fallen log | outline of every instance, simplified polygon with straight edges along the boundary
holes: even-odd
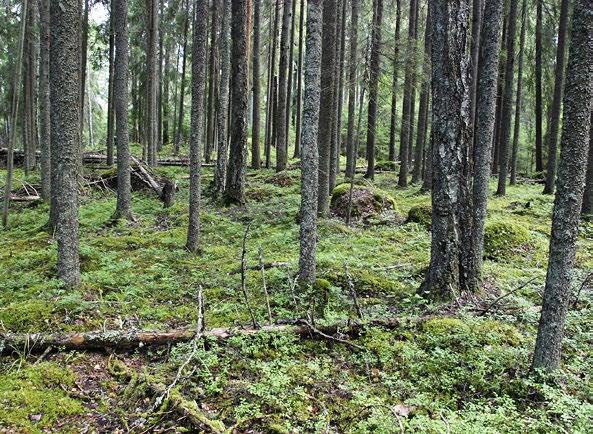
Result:
[[[42,198],[38,195],[21,196],[12,194],[10,197],[10,201],[15,202],[33,202],[40,201],[41,199]]]
[[[245,267],[245,270],[254,270],[261,271],[262,267],[265,270],[272,268],[288,267],[289,266],[289,262],[266,262],[262,264],[253,265]],[[242,272],[242,268],[238,268],[228,273],[232,275],[234,274],[238,274]]]
[[[114,350],[123,351],[150,346],[160,346],[191,341],[196,335],[196,329],[176,329],[169,331],[124,330],[114,330],[72,333],[0,333],[0,353],[6,355],[16,351],[31,354],[43,353],[48,347],[70,351],[97,351]],[[353,336],[365,327],[374,326],[391,329],[406,323],[421,323],[436,316],[428,316],[396,318],[392,319],[380,319],[369,321],[341,322],[329,325],[323,325],[315,324],[314,330],[306,320],[298,320],[288,324],[279,324],[264,326],[258,329],[248,328],[214,328],[202,332],[202,338],[209,339],[215,339],[223,341],[233,336],[249,336],[264,333],[281,333],[294,334],[304,337],[316,336],[323,337],[319,332],[328,335],[340,334]]]

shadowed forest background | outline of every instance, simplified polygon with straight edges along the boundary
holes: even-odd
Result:
[[[218,433],[589,432],[593,423],[591,344],[593,267],[593,2],[586,0],[0,0],[0,180],[3,207],[0,240],[0,432],[212,432]]]

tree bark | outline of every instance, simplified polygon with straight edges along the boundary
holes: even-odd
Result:
[[[566,75],[567,79],[564,100],[564,114],[560,158],[558,170],[557,192],[554,205],[548,267],[544,297],[532,366],[536,369],[553,370],[560,366],[562,351],[562,343],[568,307],[572,294],[572,273],[574,265],[579,228],[579,216],[582,204],[590,129],[591,112],[593,101],[593,4],[590,0],[575,0],[571,29],[571,44]]]
[[[593,214],[593,111],[591,117],[591,126],[589,148],[589,154],[588,159],[586,181],[583,201],[582,214],[591,217]]]
[[[266,158],[265,166],[269,169],[271,162],[271,149],[275,140],[275,130],[276,126],[275,119],[275,112],[274,108],[277,104],[276,83],[276,64],[277,52],[278,30],[280,20],[281,4],[281,0],[274,0],[275,4],[274,25],[270,24],[271,33],[268,72],[268,94],[266,112],[265,152]]]
[[[218,40],[217,40],[219,16],[218,8],[220,0],[213,0],[212,3],[210,46],[209,62],[207,116],[206,142],[204,150],[204,157],[206,164],[211,162],[212,151],[214,147],[216,118],[215,114],[215,98],[218,85],[218,61],[217,54]]]
[[[40,158],[41,194],[42,199],[46,201],[50,199],[51,193],[51,166],[50,155],[51,151],[50,138],[50,99],[49,76],[50,25],[49,0],[39,0],[40,20],[40,36],[39,81],[39,119],[40,149],[41,153]]]
[[[380,68],[381,27],[382,26],[383,0],[374,0],[373,26],[369,76],[369,99],[367,125],[367,155],[368,163],[365,177],[369,179],[374,179],[376,148],[376,131],[378,87]]]
[[[506,195],[506,185],[508,174],[509,147],[511,132],[511,125],[513,101],[513,84],[514,78],[515,48],[518,1],[510,1],[510,7],[505,48],[506,52],[505,75],[505,81],[501,112],[501,121],[499,141],[499,164],[500,162],[498,181],[498,186],[496,194],[502,196]]]
[[[294,76],[294,49],[296,26],[296,13],[298,0],[291,0],[292,2],[291,24],[290,29],[289,55],[288,64],[287,89],[286,126],[286,145],[287,153],[290,146],[290,129],[293,98]]]
[[[297,83],[296,121],[295,148],[293,157],[296,158],[300,157],[300,146],[302,130],[302,120],[303,86],[303,69],[304,49],[305,29],[304,25],[305,17],[305,0],[301,0],[300,3],[299,32],[299,50],[297,74],[298,74]]]
[[[197,253],[201,250],[200,235],[200,221],[201,170],[203,131],[204,102],[206,79],[206,56],[207,34],[208,0],[201,0],[195,3],[196,10],[193,28],[192,55],[192,94],[190,148],[190,181],[189,204],[189,222],[186,247],[191,253]]]
[[[318,179],[318,138],[321,85],[323,0],[308,0],[305,75],[305,90],[301,152],[301,186],[299,278],[304,284],[314,284],[316,277],[316,266]]]
[[[290,39],[290,28],[292,0],[284,0],[280,50],[280,62],[278,74],[279,79],[278,83],[278,110],[276,114],[276,172],[284,170],[287,164],[287,114],[287,105],[288,101],[287,97],[288,67],[288,59]]]
[[[114,162],[114,121],[115,117],[114,108],[114,67],[115,45],[113,10],[114,6],[112,4],[112,16],[110,17],[109,38],[109,52],[108,56],[109,66],[108,89],[107,125],[107,165],[112,166]]]
[[[146,125],[147,153],[147,158],[149,166],[156,166],[157,162],[157,149],[159,140],[158,135],[158,89],[159,83],[158,70],[159,12],[158,0],[146,0],[148,13],[148,36],[146,60],[147,64],[147,79],[146,94],[147,102]]]
[[[546,182],[543,194],[553,194],[556,177],[558,135],[559,131],[564,81],[565,57],[567,33],[569,9],[569,0],[562,0],[561,7],[556,58],[554,92],[553,97],[551,118],[548,127],[547,137],[548,145],[548,154]]]
[[[260,49],[261,45],[260,38],[261,28],[261,14],[262,0],[254,0],[253,49],[253,104],[252,127],[251,165],[253,169],[259,169],[261,165],[260,136],[260,115],[261,93]]]
[[[536,172],[542,173],[544,169],[543,154],[543,118],[542,73],[542,36],[543,14],[543,0],[536,0],[536,22],[535,45],[535,121],[535,150]]]
[[[525,43],[527,6],[526,0],[523,0],[522,20],[521,18],[522,25],[520,38],[519,59],[517,79],[516,103],[514,125],[513,140],[513,144],[511,158],[511,170],[510,185],[515,185],[517,178],[517,165],[519,146],[520,125],[521,121],[522,101],[522,87],[523,69],[524,47]]]
[[[355,141],[356,95],[356,89],[357,83],[356,76],[356,72],[358,65],[358,30],[359,8],[359,0],[351,0],[352,5],[350,31],[350,48],[349,71],[349,77],[348,114],[348,118],[346,150],[347,157],[346,168],[346,178],[353,178],[356,166],[354,162],[356,157],[355,152],[356,145]]]
[[[81,33],[81,37],[80,41],[81,45],[80,58],[80,88],[79,92],[80,104],[79,111],[80,109],[79,123],[80,121],[79,130],[80,128],[81,146],[79,151],[81,155],[84,147],[83,141],[84,137],[84,109],[86,102],[86,93],[87,75],[88,41],[89,19],[90,0],[81,0],[84,7],[82,10],[82,23],[79,22]]]
[[[329,216],[329,199],[330,195],[329,184],[330,158],[331,150],[332,121],[335,116],[333,110],[333,95],[334,91],[336,52],[335,48],[336,42],[336,30],[337,0],[324,0],[323,15],[322,60],[319,129],[318,142],[319,156],[318,179],[318,213],[321,217],[325,217]]]
[[[247,155],[247,125],[248,103],[248,29],[247,24],[250,7],[250,0],[232,0],[232,16],[231,33],[232,45],[231,58],[232,90],[231,119],[230,123],[231,137],[230,155],[225,190],[225,197],[227,202],[241,204],[245,203],[245,186]]]
[[[192,11],[190,7],[190,1],[186,0],[185,8],[185,13],[186,15],[184,25],[183,47],[181,81],[179,95],[179,100],[178,119],[175,137],[175,147],[174,152],[176,156],[179,153],[181,145],[184,139],[183,129],[184,117],[184,103],[186,80],[186,70],[188,46],[188,34],[190,18]]]
[[[401,0],[396,0],[396,20],[395,31],[394,50],[393,71],[391,95],[391,107],[390,130],[389,153],[389,161],[396,161],[396,148],[395,144],[397,125],[397,94],[398,86],[399,58],[400,38],[401,16]]]
[[[116,207],[114,218],[132,219],[131,200],[131,184],[129,138],[128,113],[129,51],[128,22],[128,0],[115,0],[112,7],[112,16],[115,42],[115,49],[113,87],[113,103],[115,114],[115,122],[117,157],[117,168],[118,182]]]
[[[56,181],[55,185],[57,202],[56,238],[58,247],[58,259],[57,268],[58,276],[68,288],[78,286],[80,282],[80,270],[78,228],[78,164],[81,144],[80,129],[80,87],[81,81],[80,44],[78,33],[80,27],[79,0],[62,0],[58,2],[51,2],[50,10],[51,18],[50,65],[51,143],[57,143],[57,164],[51,170],[56,172]]]
[[[480,47],[480,31],[482,24],[483,4],[484,0],[473,0],[472,5],[472,17],[471,40],[470,81],[470,143],[474,143],[474,134],[476,111],[477,89],[479,79],[478,74],[478,70]]]

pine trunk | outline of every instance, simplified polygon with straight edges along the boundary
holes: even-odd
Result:
[[[358,30],[359,8],[359,0],[352,0],[352,5],[350,31],[350,50],[348,86],[349,90],[348,101],[348,118],[346,152],[347,156],[346,169],[346,177],[349,178],[353,177],[355,172],[355,162],[356,158],[355,151],[356,145],[355,141],[356,93],[357,82],[356,77],[356,73],[358,65]]]
[[[277,126],[276,133],[276,172],[284,170],[287,164],[287,116],[288,90],[287,86],[288,80],[288,59],[290,39],[290,29],[292,0],[284,0],[280,50],[280,62],[278,74],[279,79],[278,84],[278,109],[275,120]]]
[[[511,158],[511,170],[510,185],[515,185],[517,178],[517,166],[519,146],[520,125],[521,121],[522,101],[522,87],[524,50],[526,30],[526,23],[527,7],[526,0],[523,0],[522,20],[522,25],[520,38],[519,59],[517,79],[517,88],[515,113],[513,139],[513,144]]]

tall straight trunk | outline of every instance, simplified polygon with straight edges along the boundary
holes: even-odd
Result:
[[[543,194],[552,194],[554,191],[554,186],[556,175],[558,138],[562,100],[564,81],[565,59],[569,6],[569,0],[562,0],[561,7],[555,71],[555,79],[551,118],[548,127],[547,139],[548,143],[548,156],[546,182]]]
[[[341,55],[340,51],[342,34],[342,3],[338,1],[336,13],[336,36],[335,51],[334,74],[334,79],[332,93],[332,115],[333,113],[331,124],[332,126],[330,144],[330,154],[329,173],[328,180],[330,194],[336,186],[337,168],[339,157],[339,152],[338,145],[339,141],[338,136],[338,104],[339,90],[338,92],[340,69],[340,59]]]
[[[278,74],[279,78],[278,85],[278,111],[275,118],[277,126],[276,135],[276,172],[284,170],[287,164],[287,136],[286,132],[288,127],[287,122],[287,105],[288,101],[287,97],[288,69],[288,60],[290,37],[290,28],[292,0],[284,0],[280,53],[280,62]]]
[[[333,106],[333,94],[334,92],[336,52],[335,48],[336,42],[336,30],[337,0],[325,0],[323,10],[322,64],[319,125],[318,142],[319,156],[318,179],[318,214],[322,217],[327,217],[329,214],[329,199],[330,195],[329,184],[330,157],[331,147],[332,121],[334,117]]]
[[[278,29],[280,20],[281,6],[281,0],[274,0],[275,4],[274,23],[271,27],[272,31],[271,35],[268,71],[268,94],[266,112],[266,127],[265,138],[266,168],[270,167],[271,152],[272,144],[275,140],[275,132],[276,125],[274,108],[277,102],[277,95],[275,91],[277,47],[278,37]]]
[[[591,116],[591,127],[589,141],[589,150],[587,168],[586,180],[585,187],[582,210],[583,215],[591,217],[593,214],[593,110]]]
[[[430,67],[429,60],[431,56],[431,34],[430,11],[427,14],[425,34],[424,49],[426,57],[423,70],[423,81],[421,87],[419,112],[418,115],[418,122],[415,153],[412,183],[418,183],[422,178],[422,172],[424,157],[424,153],[428,116],[428,109],[430,89],[430,83],[428,77],[430,73]],[[470,109],[470,114],[472,113]]]
[[[29,122],[30,142],[28,159],[30,168],[35,168],[36,164],[36,152],[39,146],[38,108],[39,92],[38,82],[40,50],[39,31],[39,6],[38,1],[31,1],[29,9],[29,21],[31,30],[31,36],[29,40],[29,60],[28,87],[30,90]]]
[[[259,169],[261,165],[260,148],[260,115],[261,93],[260,49],[261,45],[260,38],[261,26],[261,12],[262,0],[254,0],[254,6],[253,42],[253,94],[252,129],[251,164],[253,169]]]
[[[536,0],[536,22],[535,45],[535,119],[535,149],[536,171],[541,173],[544,169],[543,154],[543,117],[542,62],[542,36],[543,14],[543,0]]]
[[[412,110],[413,78],[413,64],[412,60],[415,46],[415,38],[414,38],[417,7],[418,0],[410,0],[410,7],[406,57],[407,58],[404,82],[404,91],[402,115],[402,121],[400,131],[400,168],[398,180],[398,184],[401,188],[407,186],[408,180],[408,159],[409,147],[411,147],[411,124],[413,116]]]
[[[241,204],[245,203],[245,185],[247,158],[247,129],[248,107],[248,53],[249,49],[248,36],[248,17],[250,9],[250,0],[232,0],[232,17],[231,32],[232,46],[231,55],[232,95],[230,128],[231,132],[231,141],[229,163],[227,173],[227,180],[225,188],[225,197],[227,202]]]
[[[415,126],[416,98],[416,83],[417,77],[416,62],[413,62],[414,64],[411,80],[412,80],[411,89],[410,114],[410,127],[408,145],[408,171],[412,165],[412,159],[414,154],[413,149],[413,140],[415,132],[414,128]],[[416,7],[414,25],[414,51],[416,51],[418,37],[419,15],[420,0],[416,0]]]
[[[219,17],[218,19],[218,5],[221,0],[212,0],[211,26],[209,64],[209,72],[207,106],[207,116],[206,145],[204,151],[205,162],[210,164],[215,138],[215,127],[216,123],[215,108],[215,97],[217,92],[218,80],[218,61],[217,54],[218,42],[217,38]]]
[[[86,92],[87,76],[88,72],[87,68],[88,52],[88,42],[89,20],[89,16],[90,0],[82,0],[84,6],[82,12],[82,18],[80,42],[81,43],[80,68],[80,88],[79,92],[80,104],[80,126],[79,124],[81,140],[83,139],[84,123],[84,112]],[[84,145],[81,141],[81,152]]]
[[[296,13],[298,0],[291,0],[292,2],[291,24],[289,48],[287,92],[286,103],[287,101],[286,114],[286,145],[287,151],[290,146],[289,131],[290,133],[290,121],[292,112],[294,72],[294,49],[296,26]]]
[[[500,166],[499,171],[497,195],[505,196],[506,192],[506,184],[508,173],[509,149],[513,101],[513,84],[514,78],[515,48],[518,1],[511,1],[505,47],[506,51],[505,78],[504,91],[502,104],[501,125],[501,134],[499,138],[499,160]]]
[[[525,43],[527,6],[526,0],[523,0],[522,20],[522,25],[520,39],[519,59],[517,81],[516,105],[515,112],[513,143],[511,161],[511,173],[510,184],[515,186],[517,177],[517,166],[519,143],[520,125],[521,121],[522,99],[522,87],[523,67],[524,47]]]
[[[175,137],[175,154],[179,153],[181,145],[184,139],[183,134],[184,112],[184,103],[186,80],[186,68],[188,48],[188,31],[191,14],[190,1],[186,0],[185,7],[185,14],[186,14],[183,33],[183,47],[181,81],[179,93],[179,104],[177,125]]]
[[[481,54],[478,73],[479,80],[477,89],[476,124],[474,140],[473,161],[473,188],[472,193],[473,207],[471,232],[472,236],[469,266],[467,272],[468,286],[475,291],[479,287],[483,260],[484,244],[484,230],[487,213],[488,187],[491,171],[492,152],[494,131],[496,126],[496,96],[498,88],[499,68],[501,49],[501,31],[503,19],[503,0],[490,0],[485,3],[481,36]]]
[[[571,29],[571,43],[566,76],[567,80],[564,101],[564,114],[560,158],[558,170],[557,192],[554,205],[548,267],[543,303],[532,366],[536,369],[553,370],[560,366],[562,351],[562,343],[568,307],[573,295],[573,272],[579,228],[579,216],[582,204],[590,129],[591,111],[593,103],[593,3],[589,0],[575,0]]]
[[[147,0],[148,18],[149,29],[148,33],[147,52],[147,79],[146,96],[147,100],[146,127],[147,151],[147,158],[149,166],[156,166],[157,162],[157,149],[159,140],[158,135],[158,92],[159,82],[158,69],[159,15],[159,5],[158,0]]]
[[[109,66],[108,89],[107,127],[107,142],[106,146],[107,150],[107,165],[112,166],[114,162],[114,120],[115,116],[114,111],[114,67],[115,47],[114,24],[113,13],[110,18],[109,39],[109,52],[108,56]]]
[[[322,53],[322,18],[323,0],[308,0],[307,17],[307,30],[306,47],[305,90],[301,152],[301,184],[300,231],[299,279],[303,284],[315,284],[316,274],[317,215],[318,173],[318,135],[320,107]]]
[[[190,181],[189,204],[189,222],[186,247],[191,253],[198,253],[200,249],[200,221],[201,169],[203,131],[204,101],[206,81],[206,56],[207,34],[208,0],[200,0],[195,4],[196,10],[194,21],[192,48],[192,92],[190,146]],[[212,20],[216,21],[216,11]]]
[[[112,15],[115,43],[114,74],[113,83],[113,103],[115,114],[115,122],[117,157],[117,168],[118,182],[116,208],[114,218],[132,219],[131,200],[131,185],[129,139],[128,112],[129,52],[128,21],[128,0],[115,0],[112,9]]]
[[[295,139],[295,144],[293,157],[296,158],[300,157],[300,146],[302,130],[302,120],[303,86],[303,70],[304,48],[305,29],[304,25],[306,12],[305,11],[305,0],[300,0],[299,34],[299,49],[297,73],[296,115],[295,128],[296,128]]]
[[[372,39],[369,75],[369,99],[367,125],[367,153],[368,163],[365,177],[369,179],[374,179],[376,148],[376,132],[377,110],[378,86],[380,67],[381,28],[382,24],[383,0],[374,0],[374,11]]]
[[[57,173],[55,187],[57,195],[57,220],[55,228],[58,255],[57,268],[58,276],[68,288],[80,285],[80,278],[78,204],[78,163],[80,152],[80,102],[81,66],[80,57],[81,49],[79,37],[80,19],[78,0],[62,0],[58,2],[51,2],[50,11],[51,19],[50,64],[51,137],[51,143],[57,144],[57,164],[51,168]]]
[[[493,156],[492,161],[492,172],[497,175],[499,171],[499,163],[501,128],[502,111],[505,76],[505,72],[506,40],[508,17],[504,11],[504,5],[503,8],[503,21],[502,40],[501,57],[499,61],[499,74],[496,99],[496,109],[495,126],[492,151]]]
[[[391,95],[391,107],[390,130],[389,153],[389,161],[396,161],[396,145],[395,147],[397,124],[397,97],[398,83],[399,61],[400,34],[401,20],[401,0],[396,0],[396,18],[394,48],[393,73]]]
[[[50,199],[51,192],[50,131],[50,100],[49,77],[49,65],[50,31],[49,0],[39,0],[40,20],[40,47],[39,70],[39,122],[40,144],[40,167],[41,189],[41,197],[46,201]]]
[[[476,112],[477,87],[479,79],[478,74],[478,68],[480,48],[480,31],[482,24],[482,16],[484,0],[473,0],[472,5],[472,19],[471,38],[470,81],[470,143],[473,143],[474,131]]]
[[[465,196],[466,182],[464,170],[469,137],[469,90],[467,86],[468,72],[467,43],[468,0],[436,0],[430,4],[432,24],[432,94],[432,147],[433,169],[432,208],[432,237],[430,266],[420,291],[427,292],[433,297],[452,297],[461,291],[465,272],[463,256],[467,247],[463,239],[462,231],[469,228],[463,226],[468,211],[464,205],[467,200]]]
[[[170,89],[170,68],[172,48],[168,43],[165,43],[164,63],[163,67],[162,84],[163,89],[160,107],[161,107],[162,117],[162,129],[160,147],[161,149],[170,142],[169,129],[169,111]]]
[[[8,213],[12,186],[14,158],[14,148],[16,140],[16,132],[17,118],[19,111],[19,97],[20,85],[22,73],[26,26],[28,14],[28,0],[23,0],[21,12],[19,38],[17,56],[15,60],[15,68],[12,86],[12,95],[10,121],[7,156],[7,173],[5,183],[2,218],[3,227],[6,228],[8,224]]]
[[[356,72],[358,65],[358,29],[359,7],[359,0],[351,0],[352,5],[350,31],[350,48],[349,71],[348,86],[349,90],[348,97],[348,119],[346,149],[347,158],[346,167],[346,177],[349,178],[353,177],[355,172],[355,131],[356,89],[357,83],[356,76]]]
[[[231,63],[230,54],[231,40],[230,42],[231,4],[232,0],[223,0],[223,7],[221,27],[221,42],[219,46],[220,53],[219,54],[221,65],[221,72],[220,93],[218,98],[217,117],[217,126],[218,130],[217,137],[218,142],[217,147],[217,157],[214,181],[214,195],[218,198],[223,194],[226,180],[228,145],[228,119],[229,97],[230,63]],[[256,11],[261,0],[256,0]],[[256,125],[254,115],[254,126]],[[254,49],[257,44],[254,43]]]
[[[32,90],[30,76],[31,78],[31,43],[33,36],[31,17],[32,4],[30,3],[28,9],[26,19],[26,25],[24,49],[23,60],[23,67],[24,72],[22,81],[23,93],[23,109],[22,136],[24,156],[24,169],[25,175],[29,175],[30,171],[34,168],[34,163],[32,160],[35,154],[35,150],[33,146],[32,121]]]
[[[340,158],[342,150],[342,122],[343,106],[345,57],[346,23],[347,13],[346,2],[340,5],[341,10],[340,29],[340,43],[337,57],[338,59],[336,71],[336,82],[335,99],[336,113],[333,149],[334,149],[334,156],[332,159],[334,163],[330,172],[330,190],[334,188],[336,184],[336,179],[340,171]]]

